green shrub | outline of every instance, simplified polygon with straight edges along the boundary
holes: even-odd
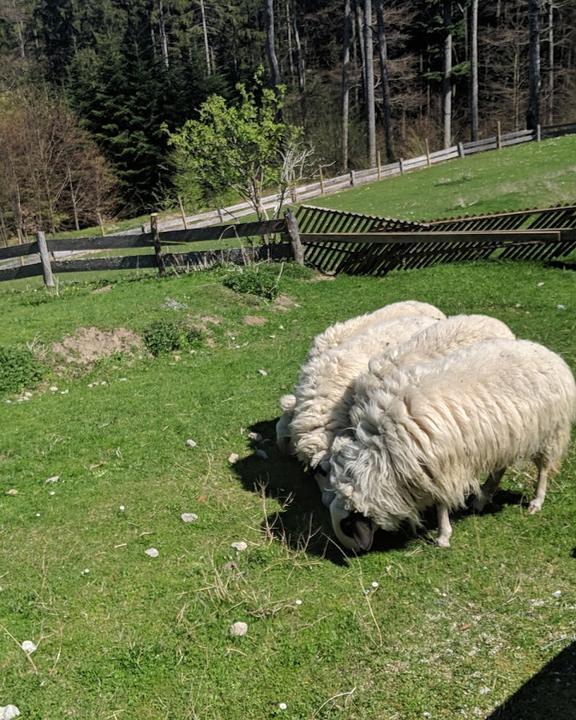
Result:
[[[268,300],[272,300],[276,298],[279,292],[279,286],[280,270],[277,266],[255,265],[231,268],[225,275],[222,282],[227,287],[239,293],[256,295]],[[273,266],[274,272],[269,271]]]
[[[188,326],[183,322],[165,319],[161,319],[152,323],[144,330],[143,335],[145,346],[152,355],[157,356],[175,351],[181,351],[192,348],[198,348],[203,344],[204,334],[200,329]]]
[[[32,387],[40,381],[43,375],[43,367],[36,358],[32,352],[25,348],[9,347],[0,347],[0,395],[16,392],[28,387]]]

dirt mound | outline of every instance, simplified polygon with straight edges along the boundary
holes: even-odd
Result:
[[[123,328],[117,328],[113,330],[103,330],[93,327],[79,329],[59,342],[52,345],[52,351],[58,358],[66,363],[86,366],[117,353],[130,353],[143,347],[141,337],[129,329]]]
[[[261,316],[246,315],[243,319],[244,324],[251,326],[262,326],[267,323],[267,319]]]

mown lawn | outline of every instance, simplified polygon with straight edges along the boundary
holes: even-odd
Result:
[[[328,519],[312,482],[293,460],[277,456],[273,439],[278,397],[290,388],[312,337],[330,323],[408,297],[436,304],[448,314],[474,312],[491,314],[508,323],[519,336],[546,343],[576,368],[576,296],[573,273],[531,264],[491,264],[448,266],[391,275],[383,279],[299,277],[286,266],[279,286],[292,302],[270,303],[224,289],[218,270],[159,280],[147,274],[109,274],[116,283],[102,293],[101,283],[63,284],[59,296],[50,296],[31,282],[0,285],[1,344],[33,343],[50,362],[50,344],[79,327],[128,327],[139,333],[154,319],[184,317],[203,323],[210,334],[199,351],[158,358],[117,356],[81,372],[57,366],[28,402],[0,402],[0,703],[16,703],[25,719],[76,718],[87,720],[322,718],[398,720],[483,718],[575,639],[576,575],[576,454],[573,449],[551,487],[542,513],[530,518],[522,501],[531,491],[526,468],[507,474],[501,512],[457,519],[450,551],[439,550],[426,538],[381,538],[377,552],[346,561],[331,540]],[[237,620],[249,623],[247,636],[231,639],[228,627]],[[39,647],[28,659],[18,644],[29,638]],[[574,709],[560,699],[560,717],[570,718]],[[182,512],[197,513],[197,523],[183,524]],[[249,545],[241,554],[229,546],[242,539]],[[177,311],[165,307],[167,298],[187,306]],[[263,318],[265,325],[246,325],[246,316]],[[144,554],[150,546],[160,550],[157,559]],[[262,434],[262,441],[249,440],[249,430]],[[232,452],[241,457],[233,466],[227,461]]]

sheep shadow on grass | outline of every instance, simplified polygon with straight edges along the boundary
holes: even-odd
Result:
[[[516,692],[494,711],[486,720],[570,720],[576,718],[576,641],[558,654]]]

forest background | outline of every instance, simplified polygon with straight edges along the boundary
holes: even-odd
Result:
[[[487,4],[472,0],[282,0],[0,0],[0,244],[23,239],[40,228],[48,231],[93,225],[103,216],[129,216],[174,204],[181,193],[190,212],[208,202],[202,190],[182,168],[170,140],[187,121],[198,119],[203,102],[216,93],[230,106],[240,102],[239,82],[256,95],[268,85],[280,97],[277,121],[298,127],[315,169],[321,166],[325,175],[375,165],[377,151],[385,161],[422,154],[427,139],[432,149],[493,133],[499,121],[503,131],[576,120],[576,0],[496,0]],[[260,66],[265,66],[264,85],[254,82]]]

